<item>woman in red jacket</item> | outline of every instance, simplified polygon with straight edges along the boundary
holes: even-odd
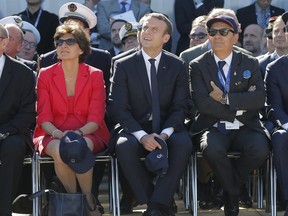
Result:
[[[91,195],[93,167],[84,167],[80,173],[68,164],[63,161],[62,152],[59,154],[61,140],[70,130],[77,134],[83,136],[91,152],[96,153],[104,150],[110,137],[109,132],[104,121],[105,108],[105,89],[102,71],[92,67],[84,63],[86,57],[90,52],[90,43],[82,29],[76,22],[69,22],[58,27],[54,36],[54,39],[58,57],[60,61],[49,67],[41,69],[37,83],[37,124],[34,136],[34,142],[41,154],[46,153],[54,159],[55,170],[58,177],[64,186],[68,193],[77,193],[77,180],[83,193],[87,194],[88,203],[92,205],[92,200]],[[99,215],[97,210],[97,214],[89,213],[92,215]]]

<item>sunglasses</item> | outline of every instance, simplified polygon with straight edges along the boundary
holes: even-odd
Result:
[[[218,31],[220,35],[223,36],[227,36],[229,33],[230,32],[234,33],[234,31],[228,28],[216,29],[211,28],[211,29],[208,30],[208,34],[213,37],[216,36],[216,35]]]
[[[205,39],[207,36],[208,35],[202,32],[197,34],[194,33],[189,35],[190,39],[194,39],[192,40],[196,39],[196,37],[199,39]]]
[[[76,44],[77,43],[76,39],[70,38],[69,38],[65,40],[63,39],[58,39],[55,43],[55,45],[59,47],[63,45],[64,41],[66,44],[66,45],[70,46]]]

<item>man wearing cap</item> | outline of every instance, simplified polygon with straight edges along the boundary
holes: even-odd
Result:
[[[285,202],[285,211],[284,216],[288,216],[288,172],[287,168],[288,160],[287,156],[288,152],[288,132],[287,134],[288,126],[288,109],[287,102],[288,104],[287,85],[287,78],[288,56],[284,55],[271,63],[267,65],[266,71],[265,80],[267,95],[267,103],[271,107],[268,118],[273,122],[275,127],[272,135],[271,142],[273,150],[273,157],[277,175],[277,179],[279,183],[280,188],[280,192]],[[288,11],[282,15],[282,19],[285,24],[285,32],[286,40],[288,40],[288,33],[287,29],[288,19]]]
[[[0,179],[0,216],[12,215],[12,203],[15,197],[19,182],[22,170],[24,157],[28,148],[28,144],[32,145],[32,136],[31,131],[29,128],[35,121],[36,112],[35,111],[35,103],[36,99],[35,90],[35,79],[33,73],[33,71],[23,64],[5,54],[4,52],[8,45],[9,41],[9,34],[6,28],[0,23],[0,102],[1,106],[0,113],[0,156],[1,160]]]
[[[119,30],[119,35],[120,39],[123,44],[123,48],[122,51],[124,52],[137,47],[139,46],[139,43],[137,37],[137,29],[139,25],[139,23],[135,22],[133,23],[127,23],[121,27],[120,32]]]
[[[43,54],[48,52],[54,49],[54,43],[53,36],[58,25],[59,25],[59,21],[58,16],[45,10],[44,11],[41,4],[45,1],[43,0],[26,0],[27,4],[27,8],[23,11],[18,14],[22,19],[22,20],[26,21],[30,23],[37,28],[40,33],[42,39],[38,45],[37,47],[37,51],[39,54]]]
[[[126,57],[120,59],[115,62],[114,73],[112,80],[107,110],[108,114],[115,122],[120,124],[122,130],[115,137],[116,147],[115,147],[117,158],[125,176],[130,184],[137,201],[140,205],[145,204],[149,205],[143,216],[161,216],[174,215],[170,208],[172,205],[174,193],[177,187],[182,174],[187,164],[187,160],[191,154],[192,150],[192,144],[184,125],[184,121],[187,110],[189,93],[188,86],[188,79],[184,62],[173,55],[163,50],[164,43],[168,42],[172,33],[172,24],[163,14],[157,13],[152,13],[144,16],[140,21],[142,27],[139,33],[139,40],[142,46],[142,49]],[[145,157],[152,152],[160,150],[159,154],[159,158],[165,157],[165,153],[160,151],[164,151],[167,142],[168,154],[168,169],[165,175],[165,160],[161,162],[161,168],[158,172],[153,169],[156,164],[152,167],[144,167],[138,157]],[[155,137],[161,138],[161,141],[157,141]],[[155,177],[153,186],[153,181],[152,176]],[[156,173],[148,172],[149,170]]]
[[[207,22],[208,36],[212,49],[201,56],[193,60],[190,64],[190,75],[192,90],[192,98],[197,110],[197,114],[195,122],[191,126],[190,132],[193,136],[193,140],[199,145],[201,151],[224,190],[224,208],[225,216],[237,216],[239,213],[239,191],[241,186],[247,181],[251,171],[260,166],[263,162],[269,152],[269,140],[266,134],[265,128],[261,125],[258,112],[264,105],[265,101],[265,91],[257,59],[237,51],[233,51],[233,46],[238,40],[238,26],[233,16],[221,15],[213,18],[209,17]],[[231,160],[227,158],[227,153],[233,151],[241,152],[241,158],[235,161]]]
[[[23,21],[23,27],[22,27],[25,32],[24,36],[22,49],[20,51],[17,55],[19,57],[28,60],[37,60],[37,51],[36,53],[37,43],[38,45],[41,39],[39,31],[31,24],[25,21]]]
[[[60,7],[59,12],[60,21],[65,22],[66,20],[73,19],[79,22],[84,26],[84,30],[87,34],[87,37],[91,37],[89,35],[90,31],[88,30],[91,29],[96,25],[97,21],[96,15],[87,7],[79,3],[75,2],[68,2]],[[86,58],[86,63],[94,67],[101,69],[103,73],[105,81],[107,95],[110,83],[109,79],[110,75],[111,57],[109,53],[103,50],[91,47],[91,54]],[[40,56],[40,68],[49,66],[59,61],[58,60],[56,50],[51,51],[51,52],[44,54]]]

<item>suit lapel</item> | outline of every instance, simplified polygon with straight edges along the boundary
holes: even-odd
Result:
[[[239,70],[238,67],[239,63],[240,65],[241,58],[241,54],[240,56],[237,52],[233,51],[233,55],[231,65],[230,79],[230,83],[229,87],[230,91],[234,91],[233,90],[237,85],[237,83],[241,81],[242,77],[242,75]]]
[[[212,80],[213,80],[218,87],[222,89],[222,87],[218,78],[218,71],[215,60],[213,54],[212,50],[211,52],[210,50],[209,55],[207,59],[208,71],[209,75],[210,73],[211,79]]]
[[[74,101],[78,101],[77,100],[85,86],[89,78],[88,74],[89,74],[87,67],[86,68],[85,64],[79,64],[79,70],[78,68],[79,73],[77,79],[77,84],[76,82]]]
[[[10,83],[11,77],[12,79],[11,68],[11,62],[10,58],[6,55],[5,56],[5,61],[2,73],[0,80],[0,97],[1,99],[2,95],[7,87]]]
[[[66,84],[63,71],[62,69],[62,65],[63,64],[59,63],[53,72],[53,81],[55,84],[56,88],[57,88],[59,93],[63,98],[66,103],[68,103],[66,87]]]

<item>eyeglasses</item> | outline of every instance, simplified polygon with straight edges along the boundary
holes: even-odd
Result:
[[[211,28],[210,30],[209,28],[208,34],[213,37],[216,36],[216,35],[218,31],[220,35],[222,36],[226,36],[230,33],[228,32],[232,32],[234,35],[234,31],[228,28],[216,29]]]
[[[76,43],[77,43],[76,39],[70,38],[69,38],[65,40],[63,39],[58,39],[55,43],[55,45],[59,47],[63,45],[64,41],[66,44],[66,45],[70,46],[75,44]]]
[[[37,47],[37,43],[33,42],[30,42],[26,40],[23,40],[23,45],[26,47],[30,46],[28,47],[32,48],[36,48]]]
[[[192,40],[196,39],[196,37],[199,39],[203,39],[207,37],[207,34],[202,32],[197,34],[194,33],[189,35],[190,39],[194,39]]]

